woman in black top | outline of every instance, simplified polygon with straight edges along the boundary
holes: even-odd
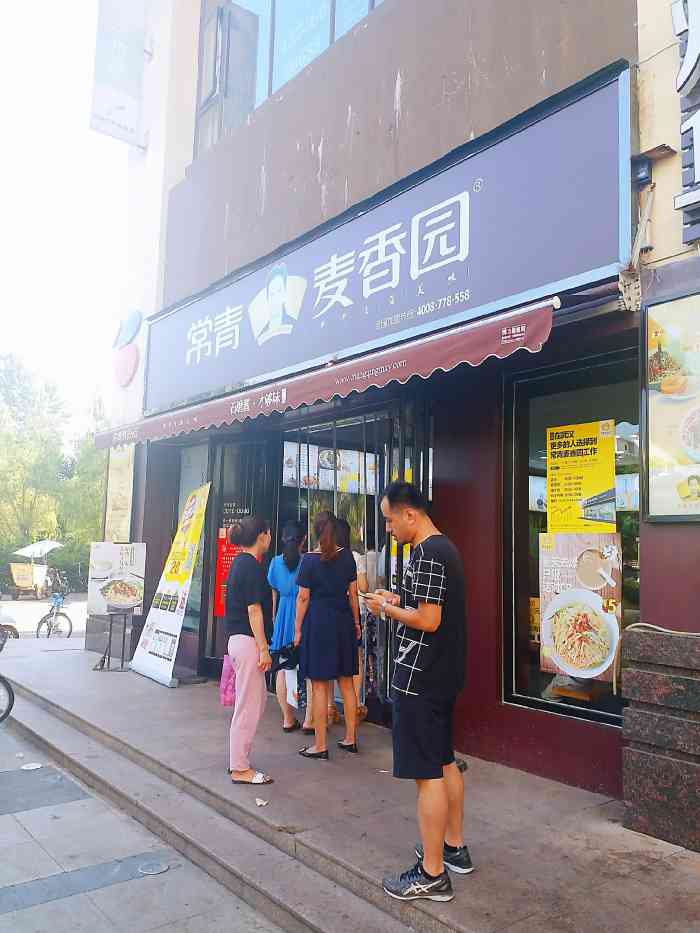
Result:
[[[250,767],[250,751],[267,698],[265,675],[272,663],[266,634],[271,622],[271,594],[261,563],[263,555],[268,551],[271,541],[269,524],[264,519],[249,517],[229,529],[229,542],[241,546],[241,552],[234,558],[227,581],[225,629],[228,636],[228,652],[236,677],[234,712],[230,732],[230,770],[232,782],[236,784],[268,784],[273,782],[269,776]]]
[[[303,757],[327,759],[327,718],[329,681],[338,680],[343,700],[347,735],[337,746],[345,751],[356,752],[357,703],[352,677],[358,673],[357,640],[361,635],[357,589],[357,571],[352,552],[338,545],[336,518],[329,512],[320,512],[313,526],[319,544],[317,549],[303,558],[297,579],[299,589],[295,630],[295,644],[301,644],[300,679],[311,679],[315,745],[300,750]]]

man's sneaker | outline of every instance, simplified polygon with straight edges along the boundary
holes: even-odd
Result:
[[[419,862],[409,870],[397,876],[383,878],[383,890],[392,897],[399,900],[406,901],[421,899],[443,902],[450,901],[455,897],[449,876],[445,870],[438,878],[428,878]]]
[[[445,846],[443,850],[443,861],[446,868],[455,873],[462,874],[468,874],[474,871],[474,869],[467,846],[465,845],[456,850],[450,850]],[[422,863],[424,851],[422,845],[418,844],[415,850],[417,856]]]

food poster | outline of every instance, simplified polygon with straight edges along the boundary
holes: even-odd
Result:
[[[542,533],[540,537],[540,666],[542,671],[565,674],[577,680],[611,681],[613,664],[620,636],[622,620],[622,548],[620,534],[560,534]]]
[[[283,486],[295,488],[308,488],[334,492],[336,480],[338,492],[375,495],[377,486],[376,476],[377,468],[377,457],[373,454],[366,454],[366,482],[365,478],[365,454],[359,451],[327,448],[285,441],[283,456]]]
[[[616,532],[615,431],[615,423],[612,419],[587,423],[547,428],[547,503],[548,529],[549,533]]]
[[[692,296],[652,306],[649,310],[647,320],[648,450],[648,508],[650,516],[700,520],[700,314],[700,296]]]
[[[167,686],[175,686],[172,674],[202,533],[210,487],[209,482],[193,491],[186,499],[176,534],[168,556],[135,653],[130,665],[132,669]]]
[[[106,542],[118,542],[125,543],[130,541],[131,515],[133,492],[135,445],[132,444],[110,450],[108,467],[104,537]]]
[[[87,610],[89,615],[105,615],[123,613],[129,611],[141,614],[143,606],[144,580],[146,549],[145,543],[117,544],[106,541],[91,544],[88,580],[88,595]]]

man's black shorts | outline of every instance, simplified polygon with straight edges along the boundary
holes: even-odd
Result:
[[[443,767],[455,761],[452,740],[452,724],[455,699],[439,700],[394,693],[393,714],[393,729],[394,777],[402,779],[425,780],[442,778]]]

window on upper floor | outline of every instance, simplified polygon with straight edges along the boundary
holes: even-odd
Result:
[[[271,94],[279,89],[380,4],[383,0],[235,0],[202,0],[199,58],[199,87],[195,147],[197,156],[215,145],[221,136],[243,123],[249,114]]]

